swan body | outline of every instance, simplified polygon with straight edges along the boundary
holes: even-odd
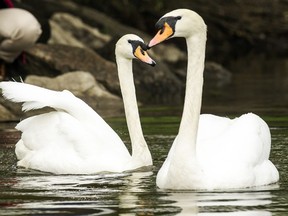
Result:
[[[21,138],[16,145],[15,153],[18,159],[18,166],[59,174],[85,174],[101,172],[121,172],[138,168],[152,165],[152,160],[150,152],[144,139],[141,127],[136,98],[132,70],[132,59],[136,57],[149,64],[154,65],[155,63],[147,54],[143,40],[137,36],[129,34],[124,36],[117,42],[115,51],[119,76],[120,85],[124,102],[124,105],[132,147],[132,155],[130,154],[125,145],[117,134],[96,112],[83,101],[75,96],[70,92],[66,90],[61,92],[54,91],[23,83],[11,82],[1,82],[0,85],[4,97],[14,102],[23,102],[22,109],[25,111],[47,107],[55,108],[55,111],[29,117],[21,122],[15,127],[22,132]]]
[[[158,188],[171,189],[197,189],[204,190],[244,188],[271,184],[279,181],[279,175],[278,171],[274,165],[269,159],[271,144],[271,137],[268,125],[258,116],[252,113],[245,114],[237,118],[233,119],[207,114],[200,114],[202,95],[204,63],[205,57],[206,35],[206,26],[202,18],[196,12],[186,9],[178,9],[166,14],[155,24],[159,31],[147,46],[151,47],[167,39],[175,37],[185,37],[188,51],[188,61],[185,99],[183,111],[178,134],[175,139],[164,163],[158,172],[156,181]]]

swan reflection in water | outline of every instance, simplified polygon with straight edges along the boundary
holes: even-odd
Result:
[[[172,204],[168,204],[180,208],[181,212],[176,215],[178,215],[217,216],[269,216],[273,214],[268,210],[268,205],[272,204],[272,196],[270,190],[277,189],[279,185],[275,185],[271,186],[267,186],[255,189],[255,191],[246,189],[232,191],[215,191],[211,192],[203,191],[199,192],[193,191],[183,191],[171,192],[167,194],[169,195],[161,198],[162,199],[169,201],[175,202]]]
[[[91,215],[112,214],[129,215],[144,214],[157,214],[157,213],[173,215],[221,216],[225,215],[242,216],[272,215],[268,208],[272,204],[273,190],[278,190],[278,185],[269,186],[246,190],[216,191],[174,191],[158,189],[155,184],[155,175],[152,171],[125,173],[109,173],[93,175],[52,175],[31,170],[17,169],[17,175],[9,179],[9,199],[13,201],[13,205],[7,206],[5,210],[11,211],[16,214],[25,212],[26,215],[33,215],[37,210],[37,214],[43,214],[49,212],[55,214],[87,214]]]
[[[22,170],[26,176],[18,176],[14,178],[13,182],[10,186],[13,192],[15,197],[23,196],[24,199],[9,207],[15,210],[15,213],[24,211],[33,214],[34,211],[41,213],[48,211],[57,214],[67,213],[88,214],[109,214],[119,212],[131,212],[135,211],[145,213],[145,206],[150,205],[145,200],[141,200],[139,194],[143,194],[151,186],[143,181],[151,181],[151,177],[153,173],[151,171],[127,173],[109,173],[93,175],[49,175],[30,170]]]

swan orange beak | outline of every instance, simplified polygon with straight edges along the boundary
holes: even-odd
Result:
[[[138,46],[135,50],[134,52],[134,56],[143,62],[148,64],[152,66],[155,66],[156,64],[156,62],[148,55],[147,51],[144,50],[140,47],[142,46]]]
[[[150,48],[162,42],[167,39],[174,34],[173,30],[170,25],[166,22],[165,21],[163,28],[159,30],[152,40],[149,42],[148,47],[149,48]]]

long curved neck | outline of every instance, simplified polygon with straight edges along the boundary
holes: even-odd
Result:
[[[188,54],[187,76],[186,85],[185,98],[183,112],[178,135],[178,140],[177,144],[181,146],[182,144],[182,149],[187,150],[191,156],[191,152],[196,153],[196,145],[197,133],[199,121],[201,106],[202,98],[203,78],[204,64],[205,58],[206,36],[206,31],[204,31],[186,39]]]
[[[132,156],[139,159],[142,158],[138,155],[144,154],[144,152],[150,156],[150,153],[144,137],[140,121],[139,113],[137,104],[135,88],[132,69],[132,60],[124,58],[119,57],[118,58],[116,54],[116,60],[118,69],[118,73],[124,106],[127,123],[128,128],[131,141],[132,149]]]

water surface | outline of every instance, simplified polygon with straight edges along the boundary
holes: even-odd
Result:
[[[273,117],[266,117],[272,132],[272,145],[271,159],[279,170],[281,179],[278,184],[250,189],[219,191],[170,191],[158,189],[155,184],[156,174],[164,160],[176,133],[178,128],[179,118],[175,117],[157,116],[159,117],[143,117],[143,126],[154,160],[154,165],[151,170],[117,174],[73,175],[55,175],[16,167],[16,160],[14,152],[14,143],[0,144],[0,215],[48,215],[52,214],[63,215],[111,215],[115,214],[124,215],[175,215],[179,214],[196,215],[269,215],[288,215],[288,179],[287,172],[288,161],[287,157],[288,149],[288,119],[281,119]],[[124,118],[113,118],[108,120],[129,146],[126,124]],[[14,133],[10,130],[10,134]]]

